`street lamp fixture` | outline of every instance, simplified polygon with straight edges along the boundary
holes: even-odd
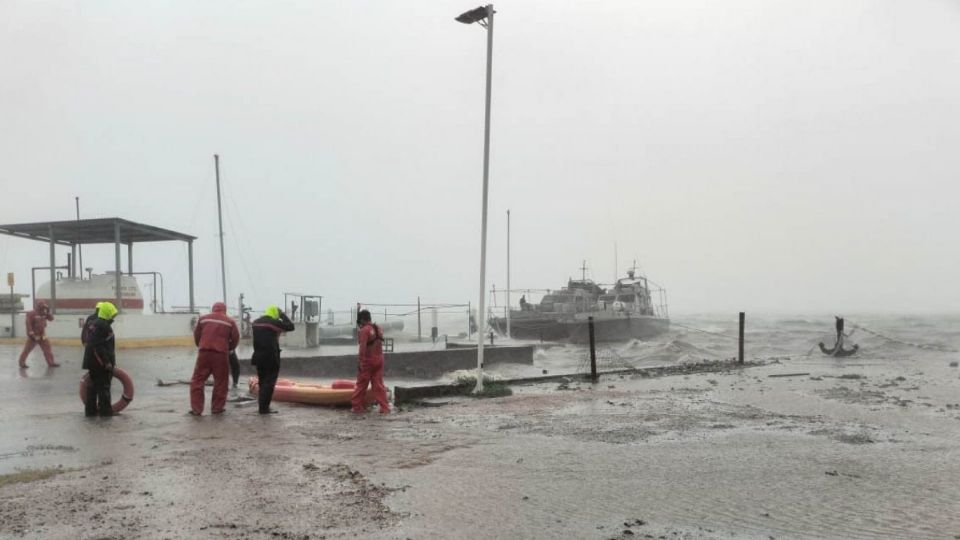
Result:
[[[481,6],[469,11],[463,13],[455,18],[455,20],[464,24],[480,23],[481,25],[486,26],[486,22],[484,21],[488,16],[488,9],[492,12],[492,5],[490,6]]]
[[[485,290],[486,247],[489,170],[491,99],[493,25],[494,6],[490,4],[466,12],[456,17],[457,21],[466,24],[477,23],[486,28],[487,34],[486,92],[485,101],[485,122],[483,168],[482,217],[478,322],[477,382],[474,392],[479,393],[483,391],[483,370],[484,346],[486,315]]]

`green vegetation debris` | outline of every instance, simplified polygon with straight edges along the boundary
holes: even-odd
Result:
[[[484,374],[484,386],[482,391],[478,393],[472,391],[476,384],[476,375],[459,374],[454,381],[456,385],[469,391],[466,395],[473,397],[482,398],[502,397],[512,395],[512,391],[510,387],[498,381],[493,377]]]
[[[26,470],[8,474],[0,475],[0,488],[10,484],[21,483],[26,483],[43,480],[68,471],[60,466],[56,468],[50,468]]]

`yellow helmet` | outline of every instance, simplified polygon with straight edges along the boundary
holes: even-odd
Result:
[[[101,302],[97,304],[98,317],[107,320],[111,320],[115,317],[118,312],[117,308],[110,302]]]
[[[280,319],[280,311],[277,305],[269,305],[265,311],[265,315],[273,319]]]

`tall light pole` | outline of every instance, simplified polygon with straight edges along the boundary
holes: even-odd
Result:
[[[493,28],[494,8],[492,4],[488,4],[463,13],[455,18],[459,23],[470,24],[477,23],[486,28],[487,32],[487,52],[484,143],[481,244],[478,325],[478,348],[476,384],[474,392],[478,393],[483,391],[483,370],[485,323],[485,283],[486,249],[489,162],[491,94]]]

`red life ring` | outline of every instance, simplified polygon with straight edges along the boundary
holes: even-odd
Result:
[[[134,387],[133,382],[129,375],[123,370],[119,368],[114,368],[113,374],[115,378],[119,379],[123,387],[121,398],[112,404],[112,411],[115,413],[122,411],[132,400],[134,396]],[[89,374],[84,374],[80,382],[79,393],[81,401],[86,405],[87,393],[87,388],[89,384]]]

